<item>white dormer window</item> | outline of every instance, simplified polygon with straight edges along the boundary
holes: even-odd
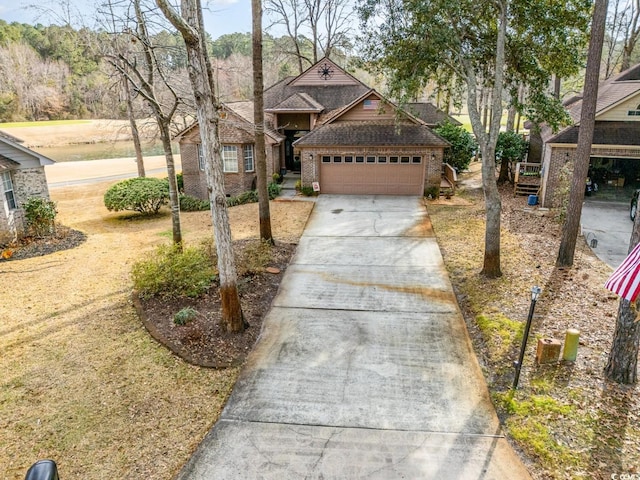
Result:
[[[635,108],[637,109],[629,110],[628,111],[628,116],[640,116],[640,105],[639,105]]]

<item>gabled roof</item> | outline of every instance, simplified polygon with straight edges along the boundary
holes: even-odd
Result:
[[[434,133],[425,124],[386,122],[364,122],[354,121],[327,124],[313,130],[295,142],[295,146],[333,146],[337,145],[358,146],[433,146],[446,147],[450,144]]]
[[[322,108],[324,114],[348,104],[368,90],[368,87],[328,59],[324,58],[299,75],[286,78],[268,88],[264,92],[264,99],[265,111],[274,111],[284,102],[298,94],[303,94],[308,100],[312,100],[315,105]],[[329,82],[325,83],[311,82],[311,78],[317,75],[318,66],[327,63],[331,65],[341,77],[349,80],[339,83]]]
[[[637,97],[640,104],[640,63],[600,83],[598,87],[598,96],[596,104],[596,121],[599,116],[621,104],[623,102],[631,99]],[[576,95],[562,102],[574,123],[555,134],[545,125],[541,130],[542,141],[554,143],[568,143],[560,138],[566,139],[570,137],[568,131],[579,125],[583,101],[583,95]],[[611,129],[608,129],[612,133]]]
[[[297,92],[271,108],[265,108],[265,111],[271,113],[305,112],[315,113],[319,113],[324,110],[324,106],[320,104],[307,94],[303,92]]]
[[[370,89],[361,95],[345,106],[330,113],[329,115],[322,119],[322,124],[328,124],[335,121],[348,112],[353,109],[362,102],[362,101],[371,97],[375,97],[384,104],[389,105],[399,115],[397,116],[413,123],[424,124],[426,123],[405,110],[400,109],[399,107],[392,102],[386,99],[374,89]]]
[[[236,122],[236,127],[245,129],[247,131],[251,130],[250,133],[253,133],[253,119],[254,110],[252,101],[240,101],[238,102],[231,102],[223,104],[222,107],[230,114],[236,117],[241,122]],[[179,141],[186,135],[199,125],[198,124],[197,120],[176,134],[173,138],[174,141]],[[277,143],[281,143],[285,138],[277,132],[269,128],[265,128],[265,133]],[[221,122],[232,122],[231,118],[230,120],[221,119]]]
[[[356,85],[361,84],[361,82],[327,57],[324,57],[318,61],[292,80],[290,86],[303,86],[325,84],[333,86],[340,85]]]
[[[12,170],[13,170],[20,166],[21,165],[17,162],[1,154],[0,155],[0,173],[5,171]]]
[[[443,123],[447,121],[452,124],[458,126],[462,125],[459,121],[452,117],[429,102],[414,102],[406,104],[405,110],[424,121],[428,126],[435,126]]]
[[[40,166],[50,165],[55,163],[55,161],[46,156],[41,154],[26,147],[20,144],[23,142],[19,139],[4,132],[0,132],[0,142],[4,143],[20,151],[25,154],[34,158],[39,162]],[[20,161],[14,161],[19,165],[20,165]]]

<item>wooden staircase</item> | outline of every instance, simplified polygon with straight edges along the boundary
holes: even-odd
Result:
[[[541,187],[541,163],[532,163],[520,162],[516,164],[514,183],[514,195],[539,195]]]
[[[444,163],[442,169],[441,181],[440,186],[440,195],[449,196],[455,194],[455,188],[457,180],[457,174],[455,170],[452,166],[447,163]]]

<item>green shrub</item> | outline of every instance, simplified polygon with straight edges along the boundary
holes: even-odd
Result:
[[[196,310],[191,307],[185,307],[175,314],[173,320],[175,325],[185,325],[195,319],[198,313]]]
[[[462,127],[447,122],[434,129],[436,133],[452,144],[449,148],[445,149],[443,161],[447,163],[459,171],[467,169],[478,146],[473,136]]]
[[[302,188],[302,184],[301,180],[297,180],[295,184],[295,190],[299,192],[300,192]]]
[[[56,203],[47,199],[39,197],[31,197],[22,206],[25,212],[26,222],[29,232],[38,237],[48,236],[55,233],[55,218],[57,214]]]
[[[215,279],[215,272],[209,256],[204,248],[185,248],[181,251],[179,245],[164,245],[159,247],[150,257],[134,264],[132,274],[134,287],[142,297],[160,296],[173,298],[183,296],[196,297],[204,293],[212,284]]]
[[[252,274],[263,271],[271,260],[272,252],[272,245],[270,242],[261,240],[253,240],[244,246],[240,252],[238,252],[236,260],[238,275],[241,276]]]
[[[302,195],[307,196],[307,197],[316,195],[316,193],[313,188],[312,186],[304,185],[300,187],[300,190],[299,190]]]
[[[269,198],[272,200],[279,196],[283,187],[277,183],[272,182],[268,184],[268,190]]]
[[[180,193],[184,192],[184,184],[183,173],[181,172],[176,175],[177,188]]]
[[[204,211],[210,209],[210,202],[207,200],[201,200],[197,198],[187,195],[182,194],[179,196],[180,208],[181,211]]]
[[[116,211],[127,210],[136,211],[142,214],[155,214],[164,205],[168,203],[169,195],[168,181],[155,178],[141,177],[136,177],[119,182],[108,189],[104,196],[104,202],[107,209],[111,211]]]
[[[424,196],[430,198],[435,199],[439,198],[440,192],[440,187],[438,186],[431,186],[424,189]]]

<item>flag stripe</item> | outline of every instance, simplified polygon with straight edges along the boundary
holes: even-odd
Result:
[[[618,268],[614,271],[605,284],[605,288],[619,295],[629,301],[634,301],[640,292],[640,243],[638,243],[629,254]]]

